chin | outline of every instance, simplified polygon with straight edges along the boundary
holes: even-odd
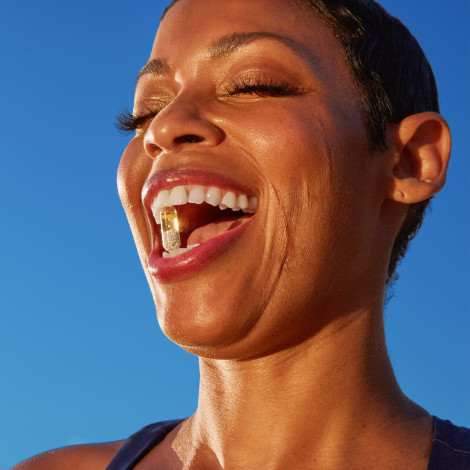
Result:
[[[233,280],[230,291],[221,278],[213,280],[209,275],[207,281],[202,280],[183,283],[177,286],[171,285],[154,285],[156,311],[159,324],[162,331],[169,339],[184,349],[196,355],[215,357],[224,355],[223,351],[230,349],[233,345],[243,341],[255,326],[262,314],[262,308],[261,303],[252,306],[241,293],[247,290],[246,279]],[[219,294],[224,291],[224,295]]]

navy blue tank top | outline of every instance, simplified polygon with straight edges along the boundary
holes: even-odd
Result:
[[[470,429],[456,426],[449,421],[433,417],[434,432],[431,455],[427,470],[470,470]],[[183,420],[173,420],[152,424],[145,427],[127,439],[106,470],[130,470],[164,439],[169,432]]]

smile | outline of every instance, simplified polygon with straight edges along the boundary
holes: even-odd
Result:
[[[249,196],[222,189],[216,186],[186,185],[178,185],[158,192],[151,204],[151,208],[156,224],[160,226],[160,212],[162,208],[172,206],[177,208],[178,222],[182,246],[168,251],[162,251],[162,258],[172,258],[180,255],[248,221],[252,214],[256,213],[259,203],[257,196]]]
[[[152,229],[153,247],[148,260],[148,268],[152,276],[160,280],[168,280],[198,271],[222,254],[226,252],[245,230],[246,223],[250,221],[259,208],[259,197],[239,189],[237,183],[231,184],[227,179],[198,174],[195,181],[191,181],[191,175],[186,173],[175,177],[160,179],[163,175],[149,181],[143,191],[143,199]],[[165,241],[165,231],[161,223],[161,210],[169,211],[177,217],[178,242],[169,246]],[[220,179],[223,184],[217,184],[214,180]]]

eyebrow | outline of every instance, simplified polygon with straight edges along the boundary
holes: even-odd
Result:
[[[273,39],[282,43],[287,46],[303,58],[305,58],[305,53],[304,48],[290,38],[279,34],[268,32],[240,32],[224,36],[214,41],[210,46],[208,51],[210,59],[217,59],[225,57],[236,51],[242,47],[257,40],[268,39]]]
[[[153,59],[146,64],[139,72],[136,79],[136,84],[142,76],[147,75],[152,75],[159,76],[167,74],[170,72],[170,67],[168,63],[165,59]]]
[[[285,36],[269,32],[239,32],[224,36],[212,42],[207,51],[209,59],[216,60],[227,56],[235,52],[244,46],[258,40],[267,39],[275,40],[287,46],[303,59],[311,60],[311,53],[303,46],[297,43],[291,39]],[[147,75],[162,76],[170,73],[171,69],[167,61],[161,58],[157,58],[149,61],[140,71],[137,76],[136,84],[142,76]]]

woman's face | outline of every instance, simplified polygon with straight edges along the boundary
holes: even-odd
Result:
[[[118,177],[120,193],[154,297],[160,325],[169,338],[196,354],[224,358],[246,358],[258,356],[303,341],[331,320],[356,303],[360,289],[377,263],[373,244],[380,207],[380,184],[359,106],[359,94],[347,70],[342,49],[329,30],[311,12],[289,0],[180,0],[167,14],[159,27],[148,65],[142,70],[136,91],[134,111],[139,128],[122,156]],[[172,258],[162,258],[161,234],[150,207],[159,192],[183,185],[188,190],[212,192],[209,198],[228,193],[247,196],[256,211],[218,210],[207,203],[175,205],[188,230],[182,237],[183,246],[199,242],[199,246]]]

